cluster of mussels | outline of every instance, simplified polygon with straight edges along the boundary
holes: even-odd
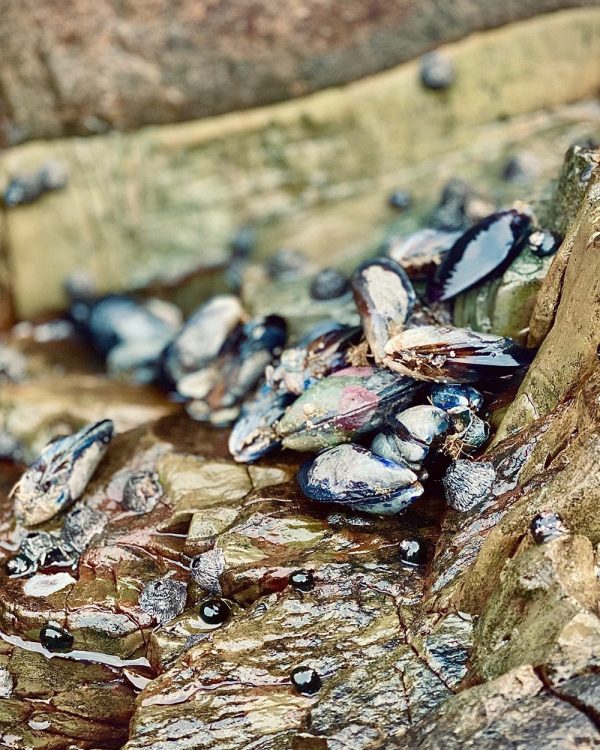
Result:
[[[460,511],[468,507],[461,488],[486,487],[495,477],[486,461],[474,462],[459,459],[481,447],[489,437],[489,426],[482,417],[484,393],[494,393],[531,361],[533,352],[510,339],[451,326],[448,300],[502,273],[521,251],[546,254],[557,248],[557,237],[534,228],[529,214],[513,209],[491,215],[463,233],[423,229],[384,256],[362,263],[349,278],[329,268],[315,276],[309,288],[312,299],[320,301],[353,296],[361,326],[343,325],[330,316],[290,346],[285,319],[276,315],[250,319],[236,294],[217,295],[198,308],[183,325],[178,309],[161,301],[141,302],[122,294],[96,298],[79,290],[73,295],[72,320],[106,358],[110,371],[133,373],[137,380],[160,382],[183,403],[192,418],[232,427],[228,446],[235,461],[251,462],[278,448],[317,453],[298,472],[298,482],[307,498],[381,515],[398,513],[425,492],[423,484],[442,464],[448,502]],[[12,489],[15,518],[28,531],[6,566],[10,577],[32,576],[37,570],[72,569],[95,536],[108,523],[104,513],[79,500],[107,450],[115,429],[111,420],[103,420],[49,443]],[[219,578],[225,567],[223,553],[216,548],[195,557],[190,564],[191,579],[209,596],[200,603],[199,614],[206,624],[215,627],[227,621],[233,612],[222,596]],[[149,582],[140,593],[139,605],[161,625],[183,612],[187,597],[187,584],[167,577]],[[156,473],[146,471],[131,475],[123,491],[123,507],[135,513],[147,513],[161,500],[164,491]],[[49,622],[40,633],[41,644],[51,651],[72,650],[74,637],[57,623]],[[310,694],[320,689],[320,678],[315,671],[302,665],[289,676],[299,693]],[[559,518],[546,516],[535,518],[533,532],[537,542],[568,531]],[[406,539],[400,556],[409,565],[422,563],[423,550],[417,542]],[[311,572],[299,570],[290,575],[289,584],[306,592],[314,585]],[[49,531],[34,528],[57,517],[61,523]],[[289,270],[295,259],[292,253],[283,264]]]
[[[540,257],[556,251],[560,238],[536,227],[528,210],[512,208],[488,216],[464,232],[425,229],[390,248],[387,257],[377,257],[358,266],[349,279],[329,268],[314,276],[309,291],[315,302],[353,295],[362,326],[343,325],[329,316],[295,342],[289,342],[286,320],[277,314],[249,318],[237,294],[219,294],[198,308],[183,325],[177,307],[155,300],[143,303],[119,294],[98,298],[75,291],[71,314],[75,324],[107,359],[109,372],[133,372],[137,380],[163,383],[194,419],[233,427],[228,445],[235,460],[250,463],[278,447],[319,453],[297,476],[304,494],[313,500],[340,503],[375,514],[397,513],[422,493],[428,455],[433,451],[457,458],[480,447],[488,439],[489,427],[480,415],[484,398],[471,384],[482,381],[500,383],[531,362],[533,352],[508,338],[452,326],[449,302],[458,295],[503,273],[524,248]]]

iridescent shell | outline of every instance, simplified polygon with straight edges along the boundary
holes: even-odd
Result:
[[[103,420],[87,426],[73,435],[58,438],[47,445],[43,450],[39,458],[29,467],[11,491],[14,502],[15,516],[26,526],[36,525],[51,518],[69,506],[82,495],[89,481],[106,452],[113,435],[114,426],[112,420]]]
[[[267,382],[272,388],[299,395],[318,380],[348,366],[347,357],[350,348],[358,343],[362,335],[362,329],[358,327],[348,327],[326,322],[325,327],[319,326],[295,346],[284,350],[277,365],[267,369],[266,376]]]
[[[217,357],[228,336],[241,321],[243,315],[243,311],[239,298],[233,295],[217,295],[195,310],[171,342],[164,354],[164,369],[167,376],[171,381],[176,382],[185,375],[202,369]]]
[[[255,396],[244,403],[239,416],[230,434],[228,444],[229,450],[234,459],[239,462],[251,462],[272,451],[281,444],[275,428],[277,423],[283,415],[286,409],[295,398],[293,394],[283,391],[273,390],[268,384],[263,384]]]
[[[302,451],[319,450],[352,440],[357,436],[378,429],[391,413],[410,404],[421,386],[411,378],[399,377],[385,369],[361,368],[346,368],[316,383],[301,395],[287,410],[277,426],[277,433],[284,447]]]

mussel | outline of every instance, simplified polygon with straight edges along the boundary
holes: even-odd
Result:
[[[461,232],[440,230],[431,228],[424,228],[406,237],[391,240],[387,249],[388,256],[400,265],[411,279],[422,279],[430,277],[440,265],[455,242],[461,236]]]
[[[263,318],[255,318],[239,326],[229,335],[216,360],[205,368],[181,380],[178,385],[178,390],[182,396],[192,397],[193,401],[187,408],[189,415],[201,421],[208,419],[217,425],[226,426],[237,418],[241,404],[258,383],[266,368],[285,345],[287,331],[285,322],[280,316],[270,315]]]
[[[510,209],[489,216],[464,233],[455,243],[438,269],[428,288],[428,298],[433,301],[446,301],[496,275],[502,273],[523,248],[527,240],[531,227],[531,217],[514,209]]]
[[[216,358],[228,336],[240,322],[243,316],[243,311],[239,298],[234,295],[217,295],[195,310],[185,324],[173,339],[165,351],[163,366],[166,374],[171,381],[176,382],[185,375],[202,369]]]
[[[483,396],[477,389],[467,384],[454,384],[436,383],[432,387],[429,399],[433,405],[448,412],[458,410],[469,409],[474,412],[478,412],[483,407]]]
[[[490,334],[479,333],[466,329],[448,327],[424,326],[419,328],[409,329],[392,338],[385,347],[386,356],[383,364],[395,371],[421,380],[445,383],[460,383],[475,382],[485,378],[509,374],[531,363],[536,351],[519,346],[511,339]]]
[[[412,284],[403,269],[391,259],[380,258],[362,264],[354,272],[351,278],[351,284],[356,304],[360,314],[366,338],[376,363],[380,365],[385,356],[384,347],[391,337],[402,330],[411,313],[415,303],[416,297]]]
[[[251,462],[272,451],[280,445],[280,440],[277,435],[275,427],[289,405],[293,402],[296,396],[286,391],[275,390],[267,384],[263,384],[253,398],[248,400],[243,404],[238,418],[230,434],[228,444],[229,450],[234,459],[239,462]]]
[[[382,450],[390,457],[396,455],[401,459],[418,470],[423,462],[427,457],[431,447],[440,443],[450,428],[451,422],[447,413],[441,409],[430,405],[416,405],[400,412],[387,421],[393,430],[394,434],[393,440],[386,432],[383,439],[376,436],[371,447],[376,452],[380,454]]]
[[[347,358],[350,349],[359,342],[362,335],[362,328],[345,326],[326,321],[301,339],[296,346],[285,349],[281,354],[279,362],[276,366],[267,368],[266,375],[267,383],[274,389],[299,395],[317,381],[335,372],[348,366]]]
[[[367,367],[344,369],[316,383],[301,395],[287,410],[277,425],[276,432],[284,447],[302,451],[319,450],[352,440],[357,436],[377,429],[391,413],[409,405],[420,388],[420,384],[410,377],[399,377],[387,370]]]
[[[11,494],[14,500],[15,516],[26,526],[35,525],[47,520],[66,508],[82,495],[89,481],[106,452],[114,430],[113,421],[103,420],[85,427],[71,436],[56,438],[44,448],[39,458],[30,466],[12,489]]]
[[[409,505],[423,493],[423,488],[412,470],[375,454],[361,446],[351,443],[334,447],[320,454],[312,461],[304,465],[298,472],[298,482],[304,494],[310,499],[322,502],[339,503],[364,512],[385,515],[398,513]]]

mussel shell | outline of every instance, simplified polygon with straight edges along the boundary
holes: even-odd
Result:
[[[277,433],[284,447],[302,451],[319,450],[350,441],[356,436],[376,429],[381,426],[389,414],[411,403],[420,386],[415,380],[396,376],[387,370],[368,368],[347,368],[317,382],[301,395],[286,411],[277,426]]]
[[[405,237],[391,240],[387,249],[387,253],[391,259],[398,263],[411,279],[419,279],[430,278],[446,256],[450,249],[461,235],[461,232],[440,230],[431,228],[425,228]]]
[[[351,278],[351,284],[356,304],[360,314],[367,341],[376,362],[381,363],[385,355],[384,348],[390,337],[402,330],[411,313],[415,303],[416,297],[412,284],[403,269],[391,259],[381,258],[361,264],[354,272]]]
[[[270,315],[263,318],[255,318],[237,328],[227,339],[215,364],[219,374],[219,380],[206,398],[209,407],[213,410],[225,409],[240,403],[256,385],[264,373],[265,368],[280,351],[285,344],[287,332],[286,323],[280,316]]]
[[[281,444],[275,430],[275,426],[288,406],[295,399],[294,395],[284,391],[275,391],[264,383],[253,399],[246,401],[242,407],[240,414],[231,432],[228,443],[229,450],[234,459],[239,462],[251,462],[272,451]]]
[[[386,427],[375,435],[372,441],[370,448],[372,452],[384,458],[400,465],[407,465],[414,470],[419,470],[423,461],[427,458],[429,448],[422,444],[412,441],[403,439],[391,427]]]
[[[412,440],[427,446],[442,438],[450,428],[451,424],[450,418],[444,410],[430,405],[417,405],[404,410],[396,415],[390,422],[402,438]]]
[[[464,451],[471,451],[481,447],[488,440],[490,433],[490,427],[488,423],[483,420],[469,409],[456,410],[451,414],[453,424]]]
[[[432,404],[437,407],[446,411],[451,411],[457,409],[461,410],[466,408],[471,410],[476,413],[482,408],[484,399],[481,393],[472,386],[465,384],[454,384],[436,383],[432,387],[429,399]]]
[[[459,383],[474,382],[487,378],[510,374],[515,370],[530,364],[535,354],[535,350],[521,347],[511,339],[493,335],[474,332],[467,329],[431,326],[424,326],[403,331],[386,344],[386,356],[384,364],[394,371],[422,380],[446,383]]]
[[[185,324],[170,343],[164,354],[164,365],[165,374],[174,383],[185,375],[202,369],[217,357],[228,336],[239,323],[243,315],[243,310],[239,299],[234,295],[217,295],[195,310]]]
[[[92,301],[75,300],[71,308],[71,316],[75,324],[84,335],[89,338],[94,348],[103,355],[107,355],[112,348],[124,342],[132,342],[159,339],[165,342],[175,333],[176,325],[153,311],[151,305],[142,304],[133,298],[125,295],[112,294]]]
[[[503,272],[524,247],[531,227],[531,219],[528,215],[512,209],[490,215],[463,234],[455,243],[440,266],[428,288],[428,299],[435,301],[446,301],[471,288]]]
[[[304,494],[314,501],[338,503],[349,506],[357,510],[384,515],[397,513],[404,509],[423,493],[423,488],[417,480],[417,476],[408,468],[387,460],[356,444],[344,444],[330,449],[320,454],[312,461],[302,466],[298,473],[298,482]]]
[[[359,342],[362,334],[362,328],[342,326],[329,322],[324,326],[319,326],[296,346],[283,351],[278,365],[267,372],[267,381],[271,387],[299,395],[315,382],[347,366],[347,356],[350,348]]]

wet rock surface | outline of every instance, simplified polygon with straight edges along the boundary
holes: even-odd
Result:
[[[360,490],[369,499],[385,497],[386,486],[359,475],[359,461],[350,461],[340,472],[350,503],[325,481],[312,502],[301,491],[296,477],[307,456],[278,449],[251,464],[232,460],[227,431],[194,421],[160,390],[106,379],[101,367],[65,360],[61,369],[50,347],[11,340],[8,345],[25,356],[5,367],[0,401],[3,430],[17,444],[0,464],[0,554],[6,567],[0,578],[0,741],[8,747],[156,750],[270,748],[507,747],[591,747],[599,745],[598,672],[600,665],[599,548],[600,369],[596,358],[583,358],[567,389],[560,369],[546,376],[557,394],[552,408],[521,420],[508,408],[507,427],[483,453],[487,433],[471,446],[460,420],[498,423],[523,373],[472,387],[447,383],[449,371],[466,378],[457,359],[466,358],[468,381],[489,361],[474,362],[470,332],[465,352],[436,358],[434,388],[409,381],[410,399],[399,402],[385,429],[396,428],[399,448],[410,487],[418,478],[420,491],[402,512],[383,518],[381,507],[356,506]],[[9,490],[50,436],[70,433],[107,415],[114,419],[116,435],[74,502],[26,530],[16,516]],[[344,416],[342,432],[316,413],[300,382],[293,434],[307,440],[315,428],[333,442],[329,450],[365,457],[370,467],[389,460],[345,440],[362,439],[365,392],[334,402],[333,416]],[[298,338],[308,326],[311,275],[289,266],[265,271],[282,298],[295,287],[300,307],[290,306],[291,329]],[[372,370],[366,345],[352,347],[352,375],[316,373],[317,392],[377,373],[399,385],[391,372]],[[591,307],[587,284],[567,286],[581,243],[577,239],[567,260],[558,252],[551,266],[566,264],[560,304]],[[325,319],[357,321],[349,291],[340,296],[315,301]],[[596,179],[593,175],[573,230],[587,232],[596,215],[589,196]],[[419,335],[441,329],[423,307],[407,326]],[[545,365],[545,341],[520,389],[525,393]],[[568,337],[573,316],[556,314],[556,336]],[[385,326],[406,324],[382,299]],[[252,278],[244,291],[257,307],[267,303],[252,292]]]

